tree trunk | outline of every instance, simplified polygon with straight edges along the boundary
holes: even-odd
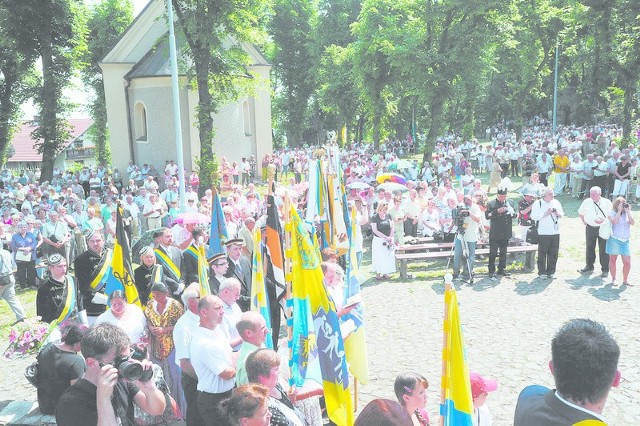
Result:
[[[211,188],[214,182],[212,174],[218,171],[213,168],[214,159],[213,146],[213,120],[211,116],[213,111],[211,95],[209,91],[209,61],[195,60],[195,64],[198,95],[198,130],[200,142],[200,162],[201,174],[199,175],[201,182],[200,188],[204,190]],[[202,58],[211,54],[204,49],[200,52],[193,52],[194,56]]]
[[[99,164],[111,164],[111,157],[108,143],[107,114],[104,87],[102,82],[94,87],[96,97],[93,103],[94,130],[93,132],[96,151],[96,159]]]
[[[444,97],[436,95],[433,99],[430,109],[431,112],[429,122],[429,130],[426,138],[425,149],[422,160],[421,169],[427,162],[431,163],[432,154],[436,139],[438,136],[441,118],[444,107]]]
[[[623,109],[623,140],[628,142],[630,139],[632,128],[632,120],[633,98],[635,85],[633,80],[627,79],[625,81],[625,87]]]
[[[42,141],[41,150],[43,156],[41,170],[41,181],[51,181],[53,174],[54,162],[57,152],[58,143],[57,119],[56,115],[58,102],[57,98],[60,91],[57,87],[54,67],[52,42],[51,37],[51,28],[43,29],[41,49],[40,50],[42,62],[42,73],[43,79],[41,109],[40,110],[41,120],[39,124]]]
[[[13,113],[16,108],[12,101],[14,86],[16,82],[12,75],[8,73],[5,76],[5,80],[2,87],[4,89],[0,96],[0,155],[0,159],[1,161],[0,166],[4,166],[7,159],[6,156],[6,152],[9,142]]]

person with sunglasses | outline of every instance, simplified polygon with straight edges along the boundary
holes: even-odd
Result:
[[[154,380],[127,380],[121,377],[119,369],[123,363],[130,360],[131,352],[129,338],[125,332],[118,327],[107,323],[95,325],[81,340],[81,352],[85,359],[87,368],[83,376],[67,389],[60,399],[56,411],[56,421],[58,426],[121,425],[134,425],[134,403],[149,415],[160,415],[164,412],[166,405],[165,395],[156,387]],[[141,363],[144,370],[152,369],[151,362],[144,359]]]

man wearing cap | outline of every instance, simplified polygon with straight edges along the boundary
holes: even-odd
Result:
[[[154,251],[156,255],[156,262],[162,266],[164,281],[174,295],[180,295],[184,288],[184,281],[182,277],[182,251],[173,245],[173,234],[169,228],[162,227],[154,232],[153,236],[156,247]]]
[[[84,306],[87,312],[90,325],[93,325],[97,317],[106,311],[107,303],[107,297],[105,293],[107,277],[107,273],[111,263],[112,255],[111,250],[105,250],[105,239],[100,231],[89,231],[85,234],[88,250],[77,256],[74,261],[74,269],[77,282]]]
[[[209,273],[209,285],[211,293],[216,295],[219,293],[219,289],[222,282],[226,278],[225,275],[228,270],[229,263],[224,253],[218,253],[209,258],[208,261],[211,270]]]
[[[606,420],[602,414],[611,388],[619,385],[621,376],[617,368],[620,354],[619,346],[603,325],[588,319],[573,319],[564,324],[551,341],[552,360],[548,363],[557,389],[552,390],[540,385],[527,386],[519,395],[515,411],[514,426],[561,426],[577,424],[606,425]]]
[[[487,405],[486,401],[489,392],[493,392],[498,388],[496,380],[489,380],[477,373],[471,371],[470,376],[471,388],[474,410],[472,421],[473,426],[492,426],[492,417]]]
[[[193,334],[199,326],[200,318],[198,313],[199,287],[197,284],[191,284],[186,288],[181,297],[183,303],[185,307],[185,312],[178,320],[175,325],[173,331],[173,336],[175,347],[175,359],[182,372],[182,385],[187,405],[187,410],[185,420],[187,426],[200,426],[205,424],[200,416],[197,401],[197,389],[198,379],[191,362],[190,349]]]
[[[251,287],[252,277],[251,265],[246,257],[242,256],[242,247],[244,243],[242,239],[230,239],[226,243],[229,267],[225,277],[235,277],[241,282],[241,293],[238,304],[243,312],[248,311],[250,306]]]
[[[83,305],[83,300],[75,281],[71,275],[67,275],[67,264],[66,259],[61,255],[56,253],[49,256],[47,260],[49,275],[49,279],[38,288],[36,300],[36,309],[37,315],[41,317],[43,322],[51,322],[58,319],[58,324],[65,320],[70,319],[75,319],[88,326],[87,315]]]
[[[198,379],[197,389],[198,393],[198,405],[201,415],[207,426],[221,426],[225,424],[222,420],[218,405],[224,399],[230,396],[235,383],[236,370],[232,358],[232,351],[229,341],[219,327],[224,317],[224,302],[216,296],[208,295],[201,298],[198,304],[198,311],[200,319],[200,324],[193,334],[190,350],[191,362]]]
[[[503,186],[499,186],[497,192],[496,198],[488,203],[485,215],[486,219],[490,220],[490,229],[489,238],[490,248],[488,269],[490,278],[495,278],[496,274],[495,261],[499,251],[499,261],[497,271],[497,275],[508,276],[511,274],[506,271],[506,265],[507,249],[509,240],[512,236],[512,220],[516,217],[516,213],[511,203],[507,198],[507,188]]]

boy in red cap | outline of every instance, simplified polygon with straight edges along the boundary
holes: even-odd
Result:
[[[490,411],[485,403],[489,392],[494,392],[497,388],[497,380],[489,380],[477,373],[471,372],[470,375],[471,389],[474,409],[473,418],[473,426],[492,426],[492,417]]]

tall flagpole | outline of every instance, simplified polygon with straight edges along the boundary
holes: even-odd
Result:
[[[180,110],[179,91],[176,45],[174,27],[172,4],[172,0],[166,0],[167,4],[167,16],[169,31],[169,35],[172,91],[174,124],[176,148],[176,158],[178,169],[179,183],[178,181],[179,189],[180,210],[184,212],[186,208],[185,182],[182,135]]]

